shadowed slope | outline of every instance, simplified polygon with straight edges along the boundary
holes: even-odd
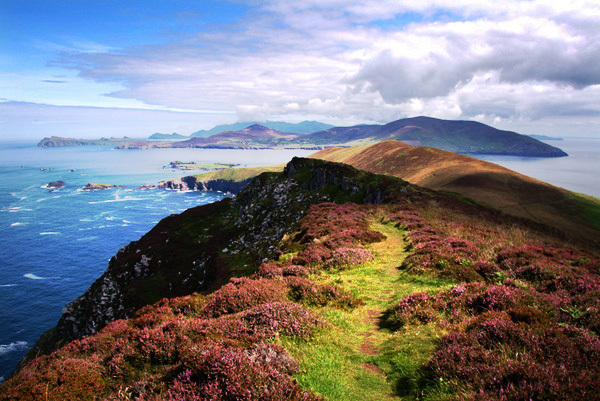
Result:
[[[332,148],[321,151],[311,156],[318,159],[347,163],[357,168],[380,174],[390,175],[402,178],[414,184],[437,190],[449,191],[457,193],[515,216],[528,218],[560,229],[571,235],[596,241],[600,238],[600,202],[595,198],[583,196],[543,182],[497,165],[467,156],[428,147],[414,147],[398,141],[385,141],[373,145],[350,148]]]
[[[453,152],[526,156],[533,157],[562,157],[567,155],[564,151],[528,136],[509,131],[499,130],[488,125],[473,121],[444,120],[422,116],[397,120],[384,125],[362,125],[351,127],[336,127],[299,138],[306,143],[323,144],[330,144],[361,145],[386,140],[399,140],[413,145],[428,146]]]

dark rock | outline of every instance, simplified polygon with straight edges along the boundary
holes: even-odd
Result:
[[[97,183],[88,183],[87,185],[82,188],[82,190],[87,191],[99,190],[103,190],[113,188],[123,188],[126,186],[120,185],[101,184]]]
[[[61,180],[57,180],[59,181],[55,181],[48,183],[46,187],[49,188],[59,188],[64,186],[65,184],[65,182]]]

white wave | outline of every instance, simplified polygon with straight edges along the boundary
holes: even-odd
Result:
[[[7,345],[1,344],[0,345],[0,355],[3,355],[12,352],[17,351],[24,350],[28,348],[28,343],[25,341],[18,341]]]
[[[93,240],[99,238],[98,236],[92,236],[88,237],[78,238],[77,241],[88,241]]]
[[[133,222],[126,220],[122,220],[123,223],[128,224],[132,224]]]
[[[13,287],[17,285],[15,284],[2,284],[4,285],[0,285],[0,287]]]
[[[39,235],[58,235],[61,233],[57,232],[43,232],[39,233]]]
[[[11,213],[26,211],[32,211],[33,209],[26,208],[20,207],[11,207],[7,210]]]
[[[46,198],[41,198],[35,201],[38,202],[38,203],[44,201],[48,199]]]
[[[107,217],[105,217],[105,220],[110,221],[116,220],[115,219],[115,218],[111,216]]]
[[[19,222],[15,222],[11,224],[11,227],[20,226],[25,224],[26,223]]]
[[[79,219],[80,222],[92,222],[93,220],[94,219],[86,218],[82,218],[84,219]]]
[[[28,274],[24,274],[23,277],[28,278],[34,280],[43,280],[47,279],[45,277],[41,277],[31,273],[26,273]]]
[[[127,196],[121,197],[118,192],[113,200],[112,199],[101,201],[94,201],[88,202],[89,204],[108,203],[120,202],[131,201],[141,201],[145,199],[140,198],[136,198],[131,196]]]

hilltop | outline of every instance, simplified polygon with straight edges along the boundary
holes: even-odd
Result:
[[[218,132],[207,137],[194,137],[188,140],[163,142],[133,141],[120,143],[116,148],[121,149],[172,148],[188,147],[193,148],[234,148],[238,149],[267,148],[293,148],[320,149],[335,145],[349,146],[371,144],[386,140],[399,140],[414,145],[428,146],[460,153],[511,155],[530,157],[560,157],[568,155],[561,150],[531,137],[508,131],[502,131],[478,122],[442,120],[426,117],[416,117],[396,121],[383,125],[359,125],[351,127],[336,127],[305,135],[281,131],[258,124],[254,124],[238,130]],[[78,143],[65,141],[65,145]],[[44,139],[39,146],[46,146]]]
[[[148,139],[155,140],[163,140],[167,139],[172,140],[179,140],[187,138],[186,136],[177,133],[167,134],[157,133],[155,133],[148,137]]]
[[[239,122],[230,124],[218,125],[209,130],[200,130],[191,134],[190,137],[206,137],[226,131],[238,131],[253,125],[261,125],[279,131],[302,135],[312,133],[323,130],[328,129],[334,126],[315,121],[305,121],[298,123],[291,123],[275,121],[255,122]]]
[[[598,399],[600,351],[600,261],[597,254],[580,249],[587,244],[568,239],[551,228],[402,180],[323,160],[295,158],[279,173],[269,172],[258,175],[236,197],[169,216],[139,240],[121,249],[111,260],[105,273],[83,295],[68,305],[58,325],[40,340],[16,375],[0,385],[0,400],[57,399],[272,399],[308,400],[487,399]],[[47,353],[66,343],[54,353],[31,360],[39,353]]]
[[[500,130],[475,121],[465,121],[445,120],[422,116],[398,120],[384,125],[363,125],[351,127],[339,127],[333,128],[302,137],[301,141],[314,144],[350,144],[354,145],[365,144],[386,140],[396,140],[417,146],[427,146],[459,153],[488,154],[510,155],[532,157],[557,157],[568,156],[565,152],[531,137],[513,132]]]
[[[598,238],[600,233],[600,200],[565,190],[494,164],[467,156],[429,147],[417,147],[396,141],[386,141],[375,144],[349,148],[332,148],[321,151],[310,157],[345,163],[374,173],[395,176],[406,180],[414,184],[440,191],[453,192],[508,214],[533,220],[553,227],[581,238]]]

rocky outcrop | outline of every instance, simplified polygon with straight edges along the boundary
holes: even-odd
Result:
[[[249,178],[244,180],[239,181],[220,179],[201,181],[193,176],[188,176],[177,179],[164,181],[158,184],[160,188],[183,191],[189,190],[212,191],[220,191],[220,192],[236,194],[240,192],[253,178]]]
[[[103,184],[97,183],[89,183],[81,189],[84,191],[88,191],[103,190],[113,188],[123,188],[126,186],[120,185]]]
[[[59,181],[54,181],[47,184],[46,187],[46,188],[50,189],[51,188],[59,188],[65,186],[65,182],[61,180],[57,180]]]

